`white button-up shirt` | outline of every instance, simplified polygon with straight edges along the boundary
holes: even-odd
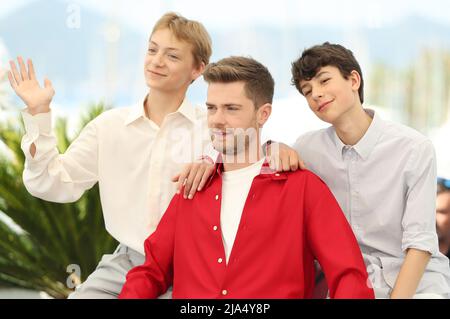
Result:
[[[135,250],[144,253],[143,242],[154,230],[176,191],[176,185],[170,179],[181,171],[185,163],[189,163],[203,154],[214,154],[208,132],[205,111],[194,107],[185,100],[177,111],[167,115],[160,127],[146,117],[144,112],[143,101],[132,107],[112,109],[103,113],[88,124],[64,154],[59,154],[56,145],[56,140],[51,127],[51,113],[40,114],[33,116],[26,111],[22,112],[26,133],[22,140],[22,148],[26,158],[23,180],[27,189],[32,195],[48,201],[63,203],[73,202],[79,199],[85,191],[98,182],[106,229],[117,240]],[[30,147],[33,142],[36,146],[36,153],[33,158],[30,153]]]
[[[386,288],[387,293],[393,288],[407,249],[412,248],[430,252],[432,256],[416,293],[434,293],[445,294],[450,292],[450,273],[449,260],[439,252],[435,218],[436,178],[436,161],[433,145],[428,139],[411,128],[382,120],[373,110],[365,110],[373,119],[368,131],[355,146],[344,145],[337,135],[333,127],[304,134],[297,141],[294,146],[309,169],[318,175],[329,187],[338,201],[350,224],[360,245],[371,281],[375,288]]]

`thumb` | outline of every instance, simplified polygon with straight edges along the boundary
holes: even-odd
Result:
[[[179,178],[180,178],[180,174],[175,175],[177,176],[172,177],[171,181],[174,182],[178,182]]]

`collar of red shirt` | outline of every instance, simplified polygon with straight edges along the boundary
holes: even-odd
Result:
[[[260,173],[257,177],[264,178],[270,178],[273,180],[285,180],[289,177],[287,177],[287,173],[283,172],[278,172],[270,168],[270,166],[266,158],[262,166]],[[215,163],[215,169],[213,173],[208,180],[206,187],[208,187],[212,182],[215,178],[221,178],[224,168],[223,162],[221,153],[219,154],[217,159]]]

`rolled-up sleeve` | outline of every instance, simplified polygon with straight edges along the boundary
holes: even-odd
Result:
[[[403,232],[402,243],[402,251],[412,248],[428,252],[434,255],[439,251],[436,230],[435,200],[436,196],[436,160],[434,148],[430,141],[426,140],[416,146],[411,155],[406,168],[406,174],[407,198],[405,210],[402,221]]]

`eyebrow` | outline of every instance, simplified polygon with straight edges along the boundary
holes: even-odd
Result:
[[[221,105],[227,107],[233,106],[236,107],[242,107],[242,105],[241,104],[231,103],[228,103]],[[206,105],[209,106],[215,106],[217,105],[212,103],[206,102]]]
[[[329,73],[331,73],[327,71],[323,71],[314,76],[314,78],[317,78],[325,74]],[[310,83],[307,83],[305,84],[300,87],[300,88],[302,92],[304,88],[311,85],[308,84]]]
[[[180,49],[172,47],[169,47],[164,49],[169,50],[180,51]],[[150,45],[151,44],[155,45],[159,47],[159,46],[156,42],[152,41],[150,41]]]
[[[313,78],[317,78],[320,77],[322,75],[327,74],[325,73],[330,73],[327,71],[323,71],[319,73]]]

